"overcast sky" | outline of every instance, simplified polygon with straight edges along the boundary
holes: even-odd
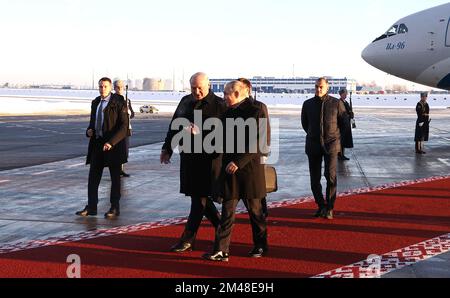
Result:
[[[0,25],[2,29],[2,43],[0,49],[0,83],[46,83],[90,85],[93,73],[96,79],[101,76],[129,78],[157,77],[172,78],[174,71],[178,81],[184,71],[186,79],[195,71],[206,71],[211,77],[268,76],[282,77],[327,75],[354,78],[361,82],[377,81],[381,85],[401,82],[366,64],[361,58],[361,52],[367,44],[387,30],[395,21],[411,13],[448,2],[435,0],[379,0],[375,1],[347,0],[336,1],[262,0],[166,0],[162,1],[136,0],[117,1],[113,0],[1,0]]]

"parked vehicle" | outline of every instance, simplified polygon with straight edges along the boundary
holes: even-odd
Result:
[[[151,105],[145,105],[141,106],[139,110],[140,110],[140,113],[157,113],[158,111],[159,110],[155,107]]]

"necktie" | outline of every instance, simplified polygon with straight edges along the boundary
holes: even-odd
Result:
[[[103,113],[103,106],[104,100],[102,99],[99,104],[99,107],[97,112],[96,121],[97,119],[96,126],[96,132],[97,138],[102,137],[102,131]]]

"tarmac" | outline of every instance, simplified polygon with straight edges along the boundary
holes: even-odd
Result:
[[[174,154],[171,165],[160,165],[159,154],[170,119],[167,115],[152,116],[139,114],[134,120],[129,162],[125,167],[131,177],[122,179],[121,217],[114,221],[103,219],[103,213],[109,209],[109,195],[110,179],[106,168],[100,187],[99,216],[90,218],[75,217],[75,211],[82,209],[87,201],[87,186],[88,168],[85,164],[87,141],[85,133],[88,116],[48,116],[0,117],[1,158],[0,163],[0,246],[64,236],[92,230],[122,226],[188,216],[190,200],[179,193],[179,156]],[[390,183],[450,174],[450,110],[446,109],[431,111],[430,141],[425,144],[426,155],[416,155],[414,151],[414,133],[416,117],[414,109],[365,109],[355,109],[357,127],[353,131],[355,148],[346,150],[349,161],[339,162],[338,173],[338,192],[381,185]],[[270,162],[277,169],[279,191],[268,196],[269,203],[311,195],[307,157],[304,152],[305,134],[301,127],[299,110],[281,110],[271,109],[273,147]],[[384,275],[384,278],[450,277],[450,252]]]

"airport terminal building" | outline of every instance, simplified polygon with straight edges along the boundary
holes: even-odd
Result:
[[[265,93],[294,93],[309,94],[315,92],[315,83],[318,77],[300,78],[286,78],[264,77],[254,77],[249,79],[252,83],[254,91]],[[328,78],[330,86],[330,93],[336,94],[340,89],[345,88],[350,91],[356,91],[356,81],[355,79],[326,77]],[[225,84],[233,80],[234,79],[210,79],[213,92],[223,92]]]

